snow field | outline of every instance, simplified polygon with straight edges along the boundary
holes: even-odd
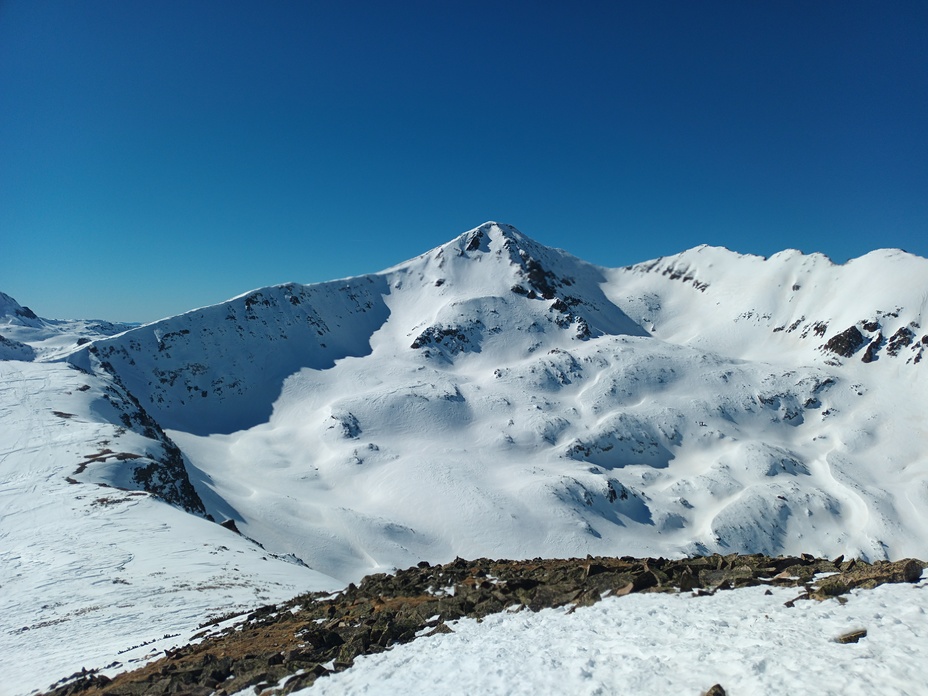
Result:
[[[796,597],[796,588],[771,588],[769,596],[763,587],[719,592],[712,596],[641,594],[605,599],[590,607],[496,614],[481,621],[466,619],[451,624],[454,633],[422,638],[384,653],[359,658],[350,670],[318,680],[312,688],[296,692],[302,696],[370,696],[395,694],[500,695],[561,693],[583,695],[700,694],[719,682],[730,696],[782,693],[810,693],[847,696],[917,696],[928,692],[928,580],[915,585],[884,585],[873,590],[854,591],[843,605],[836,601],[798,601],[789,609],[783,603]],[[837,644],[836,637],[864,628],[868,634],[857,643]]]
[[[42,320],[0,295],[0,427],[0,648],[8,681],[26,692],[86,666],[110,673],[156,658],[164,648],[188,639],[205,618],[357,580],[368,573],[453,558],[609,555],[662,556],[734,551],[876,558],[928,557],[927,360],[917,364],[925,347],[927,260],[884,249],[838,267],[820,255],[787,251],[765,260],[707,246],[625,269],[603,269],[538,244],[505,225],[489,223],[383,273],[306,286],[286,283],[144,326]],[[849,673],[895,658],[879,636],[891,636],[897,652],[925,665],[917,644],[890,616],[921,632],[922,599],[866,617],[875,627],[861,645],[836,647],[811,623],[824,648],[784,629],[805,613],[827,626],[868,601],[861,595],[826,617],[802,604],[782,616],[769,596],[752,606],[757,625],[724,613],[744,598],[727,592],[698,605],[683,598],[624,598],[620,618],[593,610],[515,617],[524,631],[562,636],[551,651],[521,662],[500,618],[461,627],[449,640],[463,640],[500,623],[502,669],[474,656],[475,691],[531,684],[536,673],[581,693],[641,682],[658,692],[699,692],[717,681],[745,693],[764,692],[795,663],[817,680],[819,655],[856,656]],[[190,477],[208,511],[265,547],[158,501],[137,488],[123,459],[92,456],[105,447],[153,458],[162,445],[124,424],[105,391],[115,383],[110,368],[182,450]],[[821,351],[821,344],[854,324],[878,352],[872,363]],[[613,642],[568,641],[578,614]],[[888,675],[869,693],[907,693],[911,670],[901,665],[898,691]],[[757,639],[756,651],[709,615],[698,614],[714,605],[729,624]],[[891,356],[888,339],[904,329],[914,337]],[[770,649],[763,657],[764,626],[773,646],[802,645],[802,654]],[[820,689],[838,688],[844,677],[824,671]],[[667,601],[667,615],[630,609]],[[274,554],[296,556],[310,568],[284,562]]]
[[[5,696],[49,688],[51,682],[86,668],[112,675],[159,657],[165,649],[187,643],[206,619],[289,599],[301,592],[336,589],[340,584],[312,570],[279,560],[245,539],[209,521],[187,513],[141,492],[98,485],[112,473],[108,465],[92,465],[80,475],[76,470],[88,454],[98,451],[103,440],[137,451],[147,445],[130,431],[120,435],[117,427],[98,416],[100,387],[95,379],[64,364],[2,361],[0,365],[0,644],[4,675],[0,691]]]

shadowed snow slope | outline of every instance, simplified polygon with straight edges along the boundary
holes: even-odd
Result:
[[[3,295],[7,324],[0,324],[4,427],[0,463],[17,480],[3,491],[24,501],[54,493],[77,511],[53,525],[88,538],[104,538],[113,524],[157,528],[172,550],[203,546],[195,563],[212,564],[204,551],[219,534],[242,574],[264,578],[255,566],[320,586],[355,580],[367,572],[453,558],[609,555],[673,555],[719,551],[928,558],[928,477],[924,316],[928,299],[928,260],[886,249],[837,266],[821,255],[784,251],[766,260],[708,246],[622,269],[605,269],[541,245],[508,226],[489,222],[421,256],[377,274],[313,285],[289,284],[260,289],[216,305],[139,327],[74,322],[57,324],[17,314],[18,303]],[[2,552],[19,559],[33,517],[4,507]],[[154,501],[193,486],[201,508],[180,494],[193,516]],[[100,483],[132,490],[140,496],[95,504]],[[13,572],[23,597],[40,592],[3,562],[4,588]],[[206,516],[230,521],[259,547],[202,519]],[[269,555],[297,558],[322,576]],[[56,581],[63,590],[81,578],[65,573]],[[82,603],[61,599],[63,611],[79,611]],[[240,586],[269,594],[256,579]],[[59,545],[50,531],[36,543]],[[139,597],[153,588],[138,579]]]
[[[157,657],[167,647],[184,643],[206,618],[285,599],[303,590],[334,588],[338,583],[298,565],[276,558],[239,536],[179,507],[195,508],[199,498],[183,498],[171,492],[183,491],[183,481],[162,481],[161,492],[179,505],[175,508],[145,491],[132,473],[149,469],[157,479],[170,468],[159,469],[170,441],[133,423],[125,427],[117,414],[134,413],[112,385],[60,363],[0,361],[0,640],[0,652],[4,657],[4,694],[16,694],[47,687],[53,679],[87,668],[109,666],[117,672]]]
[[[344,282],[383,286],[384,319],[348,357],[325,369],[303,369],[286,378],[268,421],[245,430],[203,437],[176,431],[171,434],[190,458],[212,478],[214,491],[243,516],[247,533],[277,551],[292,552],[314,567],[348,581],[369,570],[453,557],[609,554],[676,554],[709,551],[848,553],[871,557],[925,555],[926,463],[921,416],[925,403],[921,324],[928,266],[924,259],[885,250],[837,267],[823,257],[786,252],[767,260],[704,247],[649,264],[616,270],[601,269],[531,241],[509,227],[489,223],[440,248],[369,279]],[[852,351],[832,339],[852,327],[864,338]]]

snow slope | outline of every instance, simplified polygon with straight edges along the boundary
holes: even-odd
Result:
[[[338,583],[306,568],[271,555],[252,542],[180,507],[186,504],[194,512],[198,499],[172,495],[183,488],[176,480],[146,481],[166,486],[160,489],[178,508],[146,492],[132,474],[138,469],[153,470],[157,480],[167,441],[146,436],[136,422],[125,426],[117,414],[134,412],[132,405],[124,412],[115,386],[63,363],[0,361],[0,618],[0,652],[4,657],[4,678],[0,694],[20,694],[48,687],[52,681],[81,669],[108,666],[111,674],[155,658],[166,648],[187,642],[206,618],[249,609],[268,602],[281,601],[303,591],[336,588]]]
[[[678,255],[607,272],[609,296],[662,340],[684,344],[746,360],[844,363],[848,360],[860,360],[872,344],[871,361],[919,363],[928,342],[921,340],[927,332],[920,328],[928,309],[928,261],[896,249],[877,250],[839,266],[820,254],[807,255],[788,249],[769,258],[737,254],[726,249],[701,246]],[[855,326],[863,338],[850,355],[822,354],[822,344]]]
[[[454,557],[619,554],[634,555],[745,551],[861,555],[872,558],[928,555],[926,538],[925,375],[920,362],[928,261],[899,252],[883,250],[838,267],[822,256],[785,252],[766,260],[707,247],[626,269],[603,269],[534,242],[509,226],[490,223],[386,272],[314,286],[280,285],[92,343],[68,359],[82,365],[94,355],[122,380],[211,481],[209,487],[248,536],[346,582],[371,571]],[[855,347],[835,341],[853,325],[862,338]]]
[[[443,694],[528,695],[555,692],[581,695],[700,694],[719,683],[730,696],[779,693],[812,693],[837,696],[914,696],[925,692],[925,671],[928,666],[928,585],[924,579],[919,585],[884,585],[873,590],[855,591],[844,606],[836,601],[798,602],[790,609],[783,602],[795,598],[795,589],[749,588],[707,596],[638,594],[605,599],[594,606],[492,615],[481,622],[467,618],[454,623],[452,633],[426,637],[379,654],[359,658],[351,669],[317,681],[311,688],[295,692],[301,696],[335,696],[439,693]],[[863,628],[868,634],[857,643],[841,644],[834,639]]]
[[[17,360],[50,359],[71,353],[77,346],[88,343],[95,338],[116,334],[137,325],[96,320],[53,320],[40,317],[27,307],[22,306],[13,298],[0,291],[0,360]]]
[[[193,632],[202,612],[346,583],[370,572],[464,556],[680,555],[715,551],[928,558],[928,477],[924,316],[928,294],[928,260],[885,249],[841,265],[789,250],[765,260],[707,246],[624,269],[604,269],[535,242],[508,225],[487,223],[421,256],[376,274],[307,286],[292,283],[253,291],[232,300],[140,327],[42,320],[4,294],[0,325],[0,386],[3,390],[0,480],[7,503],[0,510],[0,578],[6,608],[0,647],[27,656],[43,651],[59,619],[66,620],[79,644],[49,649],[58,672],[111,663],[117,651],[160,634]],[[113,604],[86,593],[82,568],[97,568]],[[163,610],[164,588],[185,585],[174,610]],[[119,628],[92,650],[86,646],[110,620]],[[23,659],[20,676],[32,689],[41,675]],[[230,590],[214,579],[216,566],[237,579]],[[118,602],[141,609],[123,621]],[[244,538],[208,521],[233,522]]]

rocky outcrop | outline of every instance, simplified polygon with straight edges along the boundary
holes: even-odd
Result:
[[[10,339],[0,335],[0,360],[8,360],[31,361],[35,359],[35,350],[29,345]]]
[[[865,363],[871,363],[879,360],[880,354],[885,348],[885,355],[894,358],[899,357],[907,347],[912,353],[906,362],[916,364],[922,360],[923,344],[928,344],[928,337],[924,337],[920,343],[915,332],[920,328],[919,322],[911,321],[908,326],[901,326],[887,339],[880,321],[871,320],[860,322],[833,336],[819,348],[849,359],[866,344],[866,348],[860,360]],[[885,313],[884,317],[898,318],[898,313]],[[773,331],[783,330],[781,326]],[[830,360],[830,364],[839,364]]]
[[[671,280],[689,284],[702,293],[709,287],[709,283],[696,278],[694,270],[687,264],[678,260],[668,259],[661,257],[653,261],[625,267],[625,270],[640,273],[657,273]]]
[[[81,672],[53,685],[54,696],[110,694],[124,696],[162,694],[221,695],[237,693],[251,686],[258,694],[285,694],[312,684],[318,677],[350,667],[357,656],[384,651],[394,644],[409,642],[420,636],[454,631],[447,623],[463,617],[480,618],[499,611],[593,604],[602,598],[638,592],[691,592],[699,596],[752,585],[799,586],[805,590],[798,599],[828,599],[858,587],[866,588],[889,582],[915,582],[926,564],[911,559],[892,563],[817,559],[810,556],[780,557],[730,554],[675,560],[659,558],[598,558],[526,561],[458,560],[435,567],[426,563],[391,574],[374,574],[334,596],[304,595],[280,606],[265,606],[247,615],[236,624],[217,631],[213,627],[230,616],[203,625],[202,642],[170,651],[160,660],[138,670],[111,678],[92,672]],[[819,581],[817,574],[831,573]]]
[[[916,334],[909,327],[900,327],[889,340],[887,347],[887,353],[895,357],[903,348],[912,344]]]
[[[856,326],[852,326],[829,339],[822,348],[843,357],[851,357],[864,343],[866,339]]]
[[[429,346],[439,347],[452,356],[464,352],[468,352],[474,349],[468,334],[475,330],[479,333],[482,327],[479,322],[474,322],[473,326],[469,328],[458,326],[447,326],[437,325],[428,327],[418,335],[410,347],[416,350],[425,348]]]
[[[114,454],[107,450],[88,455],[73,474],[77,475],[96,461],[104,463],[111,457],[131,468],[131,481],[141,490],[146,491],[167,502],[188,512],[200,515],[206,515],[205,507],[189,478],[183,455],[179,448],[142,406],[139,401],[126,387],[108,362],[100,360],[98,367],[100,374],[108,383],[103,392],[103,399],[114,411],[124,429],[133,431],[152,441],[155,446],[148,456],[129,453]],[[89,350],[94,357],[100,359],[95,347],[91,346]]]

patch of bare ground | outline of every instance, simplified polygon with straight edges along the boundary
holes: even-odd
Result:
[[[801,593],[786,606],[800,600],[837,598],[854,588],[872,588],[884,583],[916,582],[927,564],[916,560],[868,563],[856,560],[730,554],[674,560],[651,558],[532,559],[527,561],[457,560],[437,567],[426,563],[391,574],[374,574],[334,595],[303,595],[281,605],[261,607],[227,628],[216,629],[225,616],[204,624],[198,642],[170,651],[158,661],[112,678],[85,670],[51,686],[53,696],[135,696],[159,694],[226,695],[251,687],[256,695],[286,694],[309,685],[322,676],[349,668],[357,656],[380,652],[420,636],[454,630],[446,624],[461,617],[480,618],[500,611],[590,605],[604,597],[640,592],[688,592],[698,595],[756,585],[801,587]]]

